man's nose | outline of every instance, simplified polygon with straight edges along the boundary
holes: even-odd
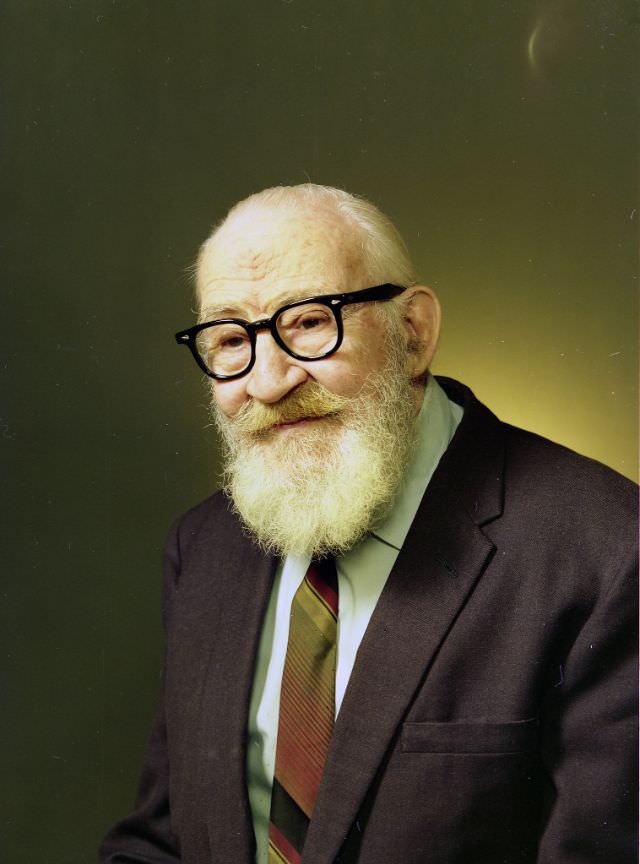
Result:
[[[267,330],[257,333],[256,340],[256,357],[254,365],[247,377],[246,391],[248,395],[265,403],[272,403],[277,402],[298,386],[308,379],[309,375],[297,362],[278,346],[271,334]]]

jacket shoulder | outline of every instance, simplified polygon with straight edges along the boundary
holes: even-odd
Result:
[[[478,518],[504,513],[525,524],[527,519],[541,520],[569,530],[591,524],[606,530],[607,524],[622,524],[635,530],[638,488],[636,484],[607,466],[537,434],[502,422],[481,403],[467,387],[452,379],[438,377],[439,382],[449,397],[464,409],[463,418],[442,461],[442,474],[446,476],[446,488],[456,487],[461,498],[466,501]],[[479,514],[473,509],[476,500],[491,500]]]
[[[197,534],[209,523],[218,524],[221,520],[236,519],[234,515],[228,498],[222,491],[218,491],[190,508],[175,520],[172,527],[177,529],[181,535]]]
[[[231,554],[241,554],[252,542],[241,521],[234,511],[231,502],[221,490],[189,509],[174,521],[170,528],[165,549],[165,556],[173,560],[176,569],[189,560],[198,559],[202,561],[219,561]]]
[[[504,423],[505,432],[507,479],[517,479],[529,495],[534,488],[542,497],[559,496],[561,500],[579,502],[583,509],[595,508],[604,510],[626,512],[631,516],[637,511],[638,486],[632,481],[604,464],[536,434]]]
[[[570,558],[586,579],[590,579],[595,571],[615,573],[622,562],[636,559],[638,514],[638,488],[635,483],[603,464],[535,434],[512,426],[505,426],[504,501],[504,521],[513,533],[552,551],[556,558]]]

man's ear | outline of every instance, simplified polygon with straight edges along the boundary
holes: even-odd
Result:
[[[415,285],[408,289],[408,294],[404,314],[404,323],[407,331],[409,351],[409,361],[412,378],[421,378],[427,371],[435,353],[439,336],[441,316],[441,309],[439,301],[432,289],[421,285]]]

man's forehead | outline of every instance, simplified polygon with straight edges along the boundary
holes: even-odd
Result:
[[[250,213],[239,215],[223,226],[206,246],[202,255],[198,275],[198,287],[201,295],[220,289],[224,294],[235,285],[250,287],[250,283],[274,283],[300,282],[302,291],[315,286],[318,290],[327,285],[327,290],[339,290],[336,284],[353,278],[362,267],[362,252],[353,231],[346,228],[344,221],[325,215],[304,214]],[[284,283],[281,290],[288,291]]]

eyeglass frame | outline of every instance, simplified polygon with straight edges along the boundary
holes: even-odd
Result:
[[[256,356],[256,335],[259,330],[269,330],[277,345],[286,353],[295,359],[306,362],[312,362],[327,358],[339,350],[344,337],[344,329],[341,311],[344,306],[359,303],[391,300],[409,287],[390,283],[383,284],[356,291],[325,295],[313,296],[286,304],[275,311],[271,317],[250,322],[237,318],[226,318],[200,323],[175,334],[175,340],[180,345],[187,345],[200,369],[209,377],[219,381],[226,381],[240,378],[249,373],[255,364]],[[336,321],[337,333],[336,344],[328,351],[311,359],[297,354],[284,343],[277,329],[276,322],[280,315],[290,309],[312,302],[329,307]],[[212,326],[220,324],[235,324],[244,328],[248,334],[251,347],[251,357],[247,366],[243,371],[226,375],[222,375],[212,372],[205,363],[197,349],[196,338],[200,332]]]

